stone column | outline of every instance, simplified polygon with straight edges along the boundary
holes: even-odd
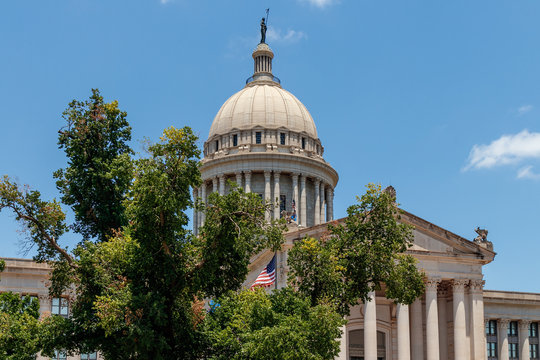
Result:
[[[439,334],[439,348],[440,360],[448,360],[448,330],[447,307],[447,298],[448,292],[446,286],[441,284],[438,290],[438,312]]]
[[[397,304],[397,310],[396,314],[397,320],[397,331],[398,353],[398,360],[410,360],[410,344],[409,321],[409,309],[408,305]]]
[[[333,189],[329,186],[327,190],[327,213],[326,215],[327,221],[332,221],[333,219],[333,198],[334,194]]]
[[[39,308],[40,316],[42,317],[46,317],[51,315],[52,307],[52,303],[51,305],[52,300],[49,296],[44,294],[40,294],[39,296],[38,294],[39,304]]]
[[[225,196],[225,180],[226,178],[224,174],[223,174],[219,176],[219,194],[223,196],[224,194]]]
[[[300,224],[304,226],[305,228],[307,225],[307,211],[306,190],[306,177],[305,175],[301,175],[300,180],[300,188],[301,194],[300,196],[301,200],[300,209],[300,213],[301,219]]]
[[[236,177],[236,182],[239,188],[242,188],[242,172],[239,171],[235,173]]]
[[[411,360],[424,360],[424,353],[423,349],[424,347],[423,330],[422,303],[421,299],[416,299],[411,306]]]
[[[455,360],[468,359],[467,352],[471,350],[467,347],[466,336],[466,321],[465,310],[464,295],[465,285],[470,281],[462,279],[454,279],[452,283],[453,289],[453,310],[454,332],[454,355]]]
[[[295,204],[296,210],[296,222],[299,223],[299,204],[298,200],[299,196],[298,185],[298,180],[299,174],[295,173],[292,174],[293,192],[293,200]]]
[[[499,353],[498,360],[509,360],[508,337],[508,327],[510,320],[508,319],[499,319],[498,322],[498,349]]]
[[[335,357],[335,360],[347,360],[347,336],[348,336],[347,332],[346,325],[343,325],[340,329],[341,333],[342,331],[342,335],[339,341],[339,352],[338,356]]]
[[[519,328],[518,332],[519,338],[519,360],[530,360],[529,337],[528,333],[530,321],[526,320],[519,320]]]
[[[199,226],[199,216],[198,211],[195,206],[196,204],[200,189],[198,189],[194,187],[192,191],[193,193],[193,206],[193,231],[194,235],[197,235],[198,230]]]
[[[274,171],[274,198],[277,203],[274,205],[278,205],[274,207],[274,219],[280,219],[280,173],[276,171]]]
[[[320,190],[320,219],[321,223],[325,222],[325,184],[323,183],[321,183]]]
[[[206,204],[207,202],[206,187],[206,183],[204,180],[200,188],[201,192],[201,196],[203,204]],[[205,212],[203,211],[200,212],[199,222],[200,226],[198,227],[202,227],[204,225],[205,219]]]
[[[437,289],[440,279],[436,278],[431,278],[426,281],[426,289],[425,293],[426,303],[426,348],[427,360],[439,360],[439,339],[438,322],[437,299]],[[459,359],[463,360],[463,358]]]
[[[368,295],[370,301],[366,301],[364,304],[364,360],[377,360],[377,333],[376,310],[376,305],[375,292],[371,291]]]
[[[321,223],[320,218],[320,183],[321,183],[320,179],[315,179],[314,183],[315,187],[315,196],[314,217],[314,225],[318,225]]]
[[[245,186],[244,191],[247,193],[251,192],[251,171],[247,171],[244,173],[245,179]]]
[[[271,183],[270,185],[271,177],[271,172],[269,171],[264,171],[265,184],[264,193],[264,199],[267,203],[271,201]],[[267,209],[267,211],[265,211],[265,219],[266,221],[270,221],[270,213]]]
[[[482,280],[471,280],[469,289],[471,293],[472,307],[471,322],[472,320],[471,329],[471,341],[473,341],[473,352],[474,354],[473,359],[486,359],[485,324],[484,317],[483,294],[483,287],[485,282]]]
[[[212,180],[212,184],[213,188],[212,192],[214,192],[214,193],[218,191],[218,181],[217,177],[213,177]]]

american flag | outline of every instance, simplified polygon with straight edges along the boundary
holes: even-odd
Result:
[[[257,286],[264,286],[266,287],[271,285],[275,282],[276,272],[275,270],[276,266],[276,255],[274,254],[273,258],[261,272],[251,287],[252,288],[253,288]]]

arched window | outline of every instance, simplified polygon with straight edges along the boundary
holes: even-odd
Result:
[[[364,329],[356,329],[348,332],[348,340],[349,356],[348,360],[364,360]],[[386,360],[386,333],[377,330],[377,360]]]

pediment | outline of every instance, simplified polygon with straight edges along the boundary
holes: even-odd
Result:
[[[401,221],[414,226],[413,235],[414,233],[414,245],[408,250],[417,255],[444,256],[442,257],[476,259],[483,263],[487,263],[493,260],[495,253],[476,243],[451,232],[425,220],[403,210]]]

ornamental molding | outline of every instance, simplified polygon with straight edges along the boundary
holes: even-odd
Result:
[[[476,280],[471,280],[469,286],[471,291],[474,292],[479,292],[481,293],[485,284],[485,281],[483,280],[474,279]]]
[[[529,327],[531,323],[531,321],[529,320],[519,320],[519,330],[522,331],[528,331]]]
[[[498,322],[499,329],[504,330],[506,331],[511,320],[509,319],[499,319]]]
[[[425,280],[426,290],[429,291],[435,291],[436,293],[439,283],[440,285],[441,279],[439,278],[428,278]]]
[[[452,282],[453,293],[464,293],[465,287],[465,286],[469,284],[470,280],[466,279],[453,279]]]

